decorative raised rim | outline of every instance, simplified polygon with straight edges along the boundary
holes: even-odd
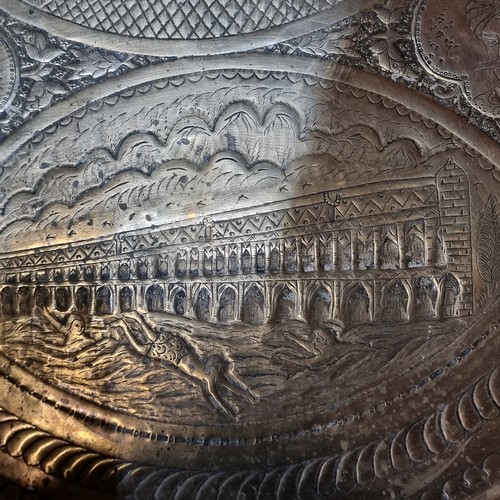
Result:
[[[10,41],[8,37],[4,36],[4,32],[0,29],[0,43],[3,43],[9,52],[12,59],[11,68],[13,72],[13,76],[9,83],[10,89],[6,96],[5,101],[2,103],[0,100],[0,112],[8,110],[9,107],[16,95],[16,90],[19,83],[19,75],[17,58],[15,49]]]

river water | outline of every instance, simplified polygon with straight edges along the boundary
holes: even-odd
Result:
[[[235,410],[241,422],[255,422],[269,418],[269,407],[277,415],[292,416],[338,408],[350,396],[373,384],[377,376],[382,381],[406,371],[437,354],[460,334],[467,325],[462,320],[433,321],[420,324],[384,326],[368,324],[357,326],[337,336],[335,325],[312,326],[296,321],[265,325],[257,327],[238,323],[220,326],[167,315],[158,316],[149,318],[178,331],[196,355],[205,361],[212,354],[223,355],[230,364],[232,373],[252,390],[259,400],[254,404],[222,387],[221,395]],[[108,327],[98,318],[89,321],[84,335],[74,344],[67,348],[59,345],[64,339],[63,334],[55,331],[40,318],[22,319],[0,323],[0,349],[3,354],[42,380],[67,392],[117,411],[172,423],[208,422],[222,423],[229,418],[217,413],[203,395],[200,383],[190,378],[169,362],[143,356],[133,350],[119,328]]]

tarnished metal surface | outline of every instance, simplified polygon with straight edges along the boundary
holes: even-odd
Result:
[[[0,476],[4,490],[55,498],[367,498],[494,498],[498,495],[500,382],[498,333],[500,280],[499,62],[500,12],[496,0],[420,1],[386,0],[230,1],[0,0]]]

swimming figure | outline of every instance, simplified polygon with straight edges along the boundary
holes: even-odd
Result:
[[[224,401],[219,392],[219,387],[224,386],[231,391],[253,403],[256,401],[256,397],[246,385],[236,378],[231,369],[231,365],[221,356],[216,354],[210,356],[205,360],[201,359],[181,336],[163,327],[148,321],[136,312],[122,314],[123,318],[114,321],[112,325],[121,327],[124,334],[133,350],[143,356],[168,362],[199,383],[205,397],[215,409],[228,416],[235,417],[235,413],[232,407]],[[146,337],[146,342],[141,342],[134,334],[127,320],[134,320]]]

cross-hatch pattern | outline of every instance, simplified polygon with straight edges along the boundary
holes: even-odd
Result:
[[[142,38],[179,39],[184,40],[218,38],[261,30],[291,22],[325,10],[336,4],[340,0],[114,0],[23,0],[27,3],[53,15],[86,27],[110,33]]]

